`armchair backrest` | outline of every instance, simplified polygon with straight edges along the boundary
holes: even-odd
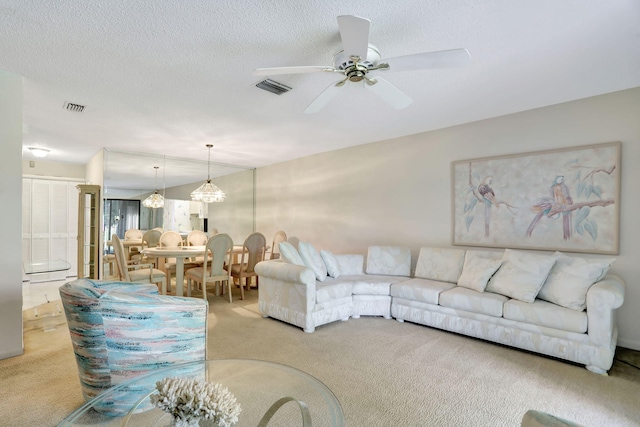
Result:
[[[110,375],[104,330],[99,299],[103,294],[116,288],[119,292],[134,292],[150,294],[157,294],[158,290],[156,285],[150,284],[133,284],[124,282],[95,281],[88,279],[79,279],[65,284],[58,288],[65,313],[77,364],[82,393],[86,402],[112,386]]]
[[[105,335],[105,341],[112,386],[116,385],[135,377],[175,364],[206,360],[206,345],[208,302],[202,299],[161,295],[152,295],[112,291],[104,294],[99,300]],[[135,387],[127,388],[113,398],[109,403],[108,411],[112,414],[125,415],[131,408],[133,403],[143,398],[154,385],[157,379],[149,378],[149,387],[142,387],[139,381]],[[138,409],[152,409],[149,402],[138,407]]]
[[[152,284],[137,284],[81,279],[64,284],[59,290],[67,319],[76,359],[83,395],[87,401],[111,387],[133,377],[155,370],[159,367],[179,363],[206,359],[206,341],[208,304],[206,300],[159,295],[157,286]],[[110,415],[124,415],[142,396],[134,390],[127,390],[96,409]]]

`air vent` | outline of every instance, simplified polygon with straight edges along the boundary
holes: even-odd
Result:
[[[84,111],[85,107],[85,106],[78,104],[67,102],[66,101],[63,107],[63,108],[69,111],[74,112],[80,113]]]
[[[291,90],[292,88],[277,82],[269,79],[266,79],[256,84],[256,88],[257,87],[275,94],[280,95],[287,92]]]

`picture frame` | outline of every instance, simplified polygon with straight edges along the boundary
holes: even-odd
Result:
[[[619,254],[619,227],[621,142],[606,143],[493,157],[454,161],[451,165],[452,197],[452,245],[548,250],[604,254]]]

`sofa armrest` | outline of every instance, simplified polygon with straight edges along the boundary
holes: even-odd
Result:
[[[259,277],[260,291],[258,295],[260,307],[269,306],[271,310],[286,310],[301,313],[305,316],[312,312],[316,303],[316,278],[314,272],[306,267],[275,260],[261,262],[256,265],[255,270]],[[293,323],[306,329],[305,323]],[[273,315],[273,313],[267,313],[261,308],[262,313]]]
[[[295,283],[300,283],[315,289],[316,279],[315,275],[312,270],[306,267],[281,261],[282,260],[272,260],[258,263],[255,267],[255,271],[262,279],[263,277],[281,281]]]
[[[612,341],[615,337],[616,327],[615,310],[621,306],[624,300],[625,288],[625,283],[620,277],[613,275],[607,275],[604,279],[592,285],[587,293],[587,301],[588,333],[591,341],[597,345],[607,347],[611,345]]]

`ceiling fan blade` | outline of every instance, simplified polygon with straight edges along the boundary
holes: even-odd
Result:
[[[328,72],[334,72],[336,68],[329,66],[296,66],[292,67],[282,67],[262,68],[258,68],[253,71],[253,74],[260,76],[267,75],[290,74],[308,73],[321,72],[325,71]]]
[[[344,53],[351,56],[359,56],[363,61],[367,58],[369,39],[370,20],[356,16],[350,15],[343,15],[337,17]]]
[[[340,90],[344,84],[339,84],[343,81],[339,81],[333,83],[326,88],[326,89],[303,111],[308,114],[315,113],[319,111],[326,106],[329,102]]]
[[[386,80],[377,76],[375,78],[376,83],[372,85],[365,83],[365,88],[371,91],[395,109],[401,109],[406,107],[414,101],[395,86],[390,83]]]
[[[396,57],[387,59],[383,61],[389,64],[389,71],[408,71],[424,69],[439,68],[456,67],[466,65],[470,60],[470,54],[465,48],[458,49],[421,53]]]

